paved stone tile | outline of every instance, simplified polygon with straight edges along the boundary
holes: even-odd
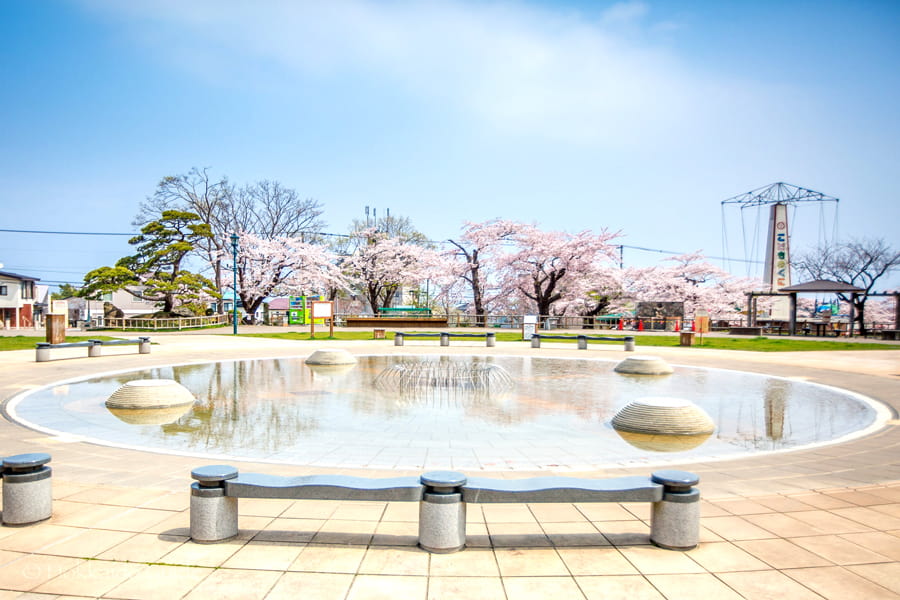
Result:
[[[576,577],[577,583],[588,600],[608,600],[612,599],[645,600],[665,600],[661,593],[644,577],[639,575],[625,575],[621,576],[598,576]]]
[[[527,505],[521,504],[486,504],[481,507],[484,517],[485,522],[497,524],[502,523],[536,523],[535,517],[529,509]]]
[[[838,565],[862,564],[866,563],[889,562],[890,558],[838,536],[832,535],[825,536],[803,537],[791,538],[791,542],[805,549],[815,553]]]
[[[582,600],[586,599],[573,577],[503,577],[503,583],[508,600],[544,600],[550,598],[565,598],[569,600]]]
[[[456,599],[477,600],[507,600],[507,595],[499,577],[460,577],[432,576],[429,580],[428,600],[445,600]]]
[[[220,567],[245,544],[242,540],[231,540],[213,544],[205,544],[190,542],[179,545],[162,557],[160,562],[176,565],[212,567]]]
[[[427,592],[427,577],[399,576],[359,575],[354,579],[346,600],[395,600],[399,598],[411,600],[425,600]]]
[[[894,536],[888,533],[882,532],[870,532],[866,533],[846,534],[839,536],[842,538],[853,543],[884,556],[894,561],[900,561],[900,541]]]
[[[485,578],[494,577],[499,577],[499,570],[493,550],[484,548],[467,548],[463,551],[446,554],[432,554],[430,558],[429,574],[433,577],[481,577]]]
[[[295,561],[303,549],[305,545],[279,542],[263,542],[251,541],[241,547],[226,560],[222,565],[225,569],[250,569],[283,571],[288,569]]]
[[[768,513],[764,514],[746,515],[744,518],[750,522],[780,537],[810,536],[825,533],[809,523],[793,518],[789,515],[776,513]]]
[[[891,516],[871,508],[863,507],[836,509],[830,512],[836,515],[862,524],[869,528],[876,529],[896,529],[900,528],[900,518]]]
[[[803,549],[787,540],[779,539],[769,539],[767,540],[751,540],[735,542],[737,546],[759,559],[777,569],[795,568],[830,565],[830,561],[820,556]]]
[[[557,551],[571,574],[577,576],[612,575],[624,575],[637,574],[638,570],[622,553],[618,548],[558,548]]]
[[[417,546],[418,542],[418,523],[405,521],[380,521],[377,526],[372,540],[372,544],[378,546]]]
[[[143,565],[137,564],[96,560],[86,561],[50,580],[37,587],[35,591],[48,594],[65,594],[79,596],[98,597],[102,596],[143,569]]]
[[[339,544],[366,545],[371,543],[378,521],[340,520],[331,519],[325,522],[313,538],[313,543],[324,544]]]
[[[723,538],[731,541],[742,540],[765,539],[775,537],[773,533],[754,524],[743,517],[733,516],[729,517],[714,517],[701,520],[702,525]]]
[[[366,546],[342,546],[311,544],[304,547],[302,552],[288,570],[295,571],[333,573],[356,573],[366,552]]]
[[[844,567],[819,567],[785,570],[783,573],[829,600],[845,600],[849,598],[858,598],[868,600],[896,600],[898,596],[893,592]]]
[[[579,503],[574,505],[589,521],[606,521],[629,520],[634,520],[636,517],[621,504],[611,503]]]
[[[729,542],[719,542],[717,543],[703,543],[693,550],[688,551],[687,555],[709,572],[717,573],[733,571],[740,571],[763,570],[770,568],[767,564],[761,561],[734,544]]]
[[[648,524],[641,521],[607,521],[605,522],[594,522],[595,527],[607,538],[612,545],[622,547],[645,545],[650,545],[650,528]]]
[[[653,546],[646,546],[642,547],[628,547],[619,549],[623,556],[637,568],[640,573],[645,574],[694,573],[701,573],[706,570],[690,557],[688,553],[661,549]]]
[[[33,552],[49,545],[61,542],[83,533],[85,529],[50,524],[45,522],[35,526],[23,527],[4,527],[0,529],[10,533],[6,536],[0,539],[0,549],[21,552]]]
[[[429,554],[417,548],[379,547],[368,547],[368,549],[359,568],[359,573],[382,575],[428,575],[429,569]]]
[[[186,567],[162,565],[148,565],[131,578],[127,580],[109,592],[108,595],[115,598],[128,598],[138,600],[157,600],[161,598],[180,598],[188,593],[213,572],[212,568],[196,567]]]
[[[610,542],[597,529],[593,524],[587,521],[567,523],[552,522],[539,524],[544,533],[549,539],[551,544],[555,546],[609,546]]]
[[[493,546],[498,547],[538,547],[551,545],[550,539],[545,534],[543,529],[537,522],[523,523],[497,523],[489,522],[487,526]]]
[[[852,572],[868,580],[884,587],[899,595],[900,595],[900,563],[896,562],[888,563],[858,565],[847,567]]]
[[[699,598],[707,598],[719,600],[742,600],[741,596],[712,574],[702,574],[662,575],[647,575],[647,579],[664,595],[667,600],[695,600]]]
[[[82,564],[85,560],[69,557],[59,557],[43,555],[23,555],[22,557],[11,561],[0,567],[0,581],[5,589],[12,590],[29,591]]]
[[[83,530],[79,533],[59,542],[49,544],[40,550],[43,553],[61,556],[71,556],[81,558],[93,558],[100,554],[134,536],[135,534],[131,532],[96,530]]]
[[[188,541],[189,537],[181,536],[171,536],[143,533],[137,533],[117,545],[110,548],[96,557],[101,559],[128,562],[158,562],[161,557],[171,552],[181,545]]]
[[[207,600],[211,598],[218,600],[248,600],[265,598],[281,576],[279,572],[238,569],[218,569],[202,581],[185,596],[183,600]]]
[[[728,572],[717,574],[718,578],[747,600],[821,600],[822,597],[778,571],[770,570],[766,571]]]
[[[537,503],[527,505],[537,521],[543,523],[566,522],[564,523],[581,522],[587,522],[589,519],[571,503]]]
[[[494,552],[502,577],[531,576],[568,576],[569,572],[556,550],[551,548],[496,548]]]
[[[791,513],[791,517],[805,522],[815,527],[825,534],[839,534],[872,531],[873,529],[858,522],[841,516],[828,511],[818,510],[820,511],[803,511]]]
[[[311,541],[324,524],[325,520],[276,518],[271,521],[253,537],[253,541],[266,541],[298,543]]]
[[[347,574],[317,573],[306,573],[288,572],[283,574],[267,596],[265,600],[296,600],[300,598],[304,600],[344,600],[355,576]]]

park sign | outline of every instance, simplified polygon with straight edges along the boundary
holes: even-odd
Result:
[[[776,291],[791,285],[787,204],[777,203],[771,206],[763,279],[770,291]],[[774,319],[787,320],[789,312],[789,303],[787,298],[774,298],[771,317]]]

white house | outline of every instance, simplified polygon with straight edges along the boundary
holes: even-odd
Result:
[[[35,284],[40,279],[3,271],[0,271],[0,328],[12,329],[29,328],[34,327]]]

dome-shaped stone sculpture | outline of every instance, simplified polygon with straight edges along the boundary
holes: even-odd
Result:
[[[666,397],[645,397],[631,402],[618,411],[610,422],[615,430],[643,434],[674,436],[690,436],[710,434],[714,431],[715,425],[709,415],[701,408],[688,400]]]
[[[636,433],[625,431],[616,430],[616,433],[629,445],[639,449],[654,452],[680,452],[689,450],[701,446],[710,436],[710,434],[686,435],[663,435]]]
[[[109,412],[121,421],[131,425],[162,425],[173,423],[186,414],[191,410],[193,404],[185,404],[166,407],[147,409],[136,409],[108,408]]]
[[[664,360],[655,356],[648,356],[636,355],[627,358],[618,363],[614,369],[615,372],[624,374],[647,375],[663,375],[673,373],[673,368]]]
[[[118,388],[106,401],[106,406],[111,409],[153,409],[176,406],[190,406],[195,400],[190,391],[176,381],[168,379],[131,380]]]
[[[112,414],[125,423],[136,425],[158,425],[171,423],[190,411],[195,400],[190,391],[176,381],[168,379],[150,379],[129,381],[117,389],[106,401],[106,406]]]
[[[343,349],[326,349],[316,351],[306,359],[305,363],[308,365],[332,366],[339,365],[352,365],[357,363],[357,359],[347,351]]]

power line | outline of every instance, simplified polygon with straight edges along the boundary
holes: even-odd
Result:
[[[0,232],[9,233],[41,234],[52,235],[74,235],[97,236],[132,236],[141,235],[137,233],[105,232],[83,232],[7,229],[0,229]],[[612,244],[615,246],[640,251],[674,255],[678,255],[687,254],[684,252],[621,244]],[[322,232],[309,233],[310,236],[343,237],[341,238],[366,237],[358,234],[346,234]],[[763,261],[712,256],[705,256],[709,259],[762,264]],[[444,244],[451,243],[447,240],[425,240],[428,242],[436,244]]]
[[[26,230],[10,229],[0,229],[0,232],[9,233],[43,234],[60,235],[76,235],[99,236],[134,236],[140,234],[134,233],[100,232],[80,232],[58,231]]]

